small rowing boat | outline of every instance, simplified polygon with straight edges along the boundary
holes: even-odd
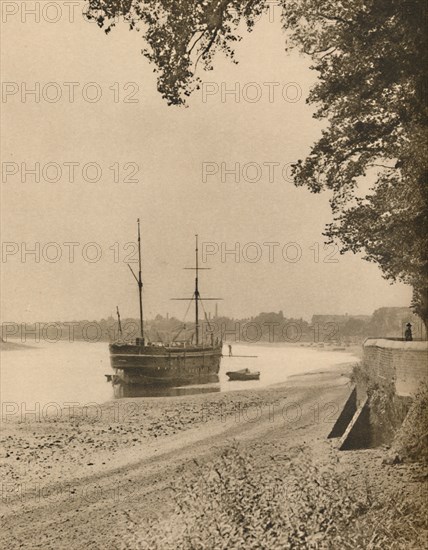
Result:
[[[226,374],[229,378],[230,381],[239,380],[241,381],[246,380],[259,380],[260,376],[260,372],[258,371],[250,371],[247,367],[246,369],[242,369],[237,371],[232,371],[226,372]]]

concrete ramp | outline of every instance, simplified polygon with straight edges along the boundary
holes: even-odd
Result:
[[[339,450],[350,450],[368,448],[371,446],[370,415],[369,399],[367,396],[357,409],[339,442]]]
[[[341,437],[345,432],[347,428],[351,422],[354,416],[357,411],[357,391],[356,387],[354,387],[343,408],[331,431],[328,436],[329,439],[334,438]]]

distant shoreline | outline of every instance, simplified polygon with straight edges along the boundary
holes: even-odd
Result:
[[[35,346],[19,343],[12,342],[8,341],[0,340],[0,351],[14,351],[23,350],[36,349],[36,347]]]

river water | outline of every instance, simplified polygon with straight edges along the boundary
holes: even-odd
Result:
[[[1,402],[6,403],[25,404],[28,411],[36,403],[41,407],[47,407],[51,403],[62,407],[71,402],[81,405],[89,403],[102,403],[108,400],[123,397],[153,397],[169,395],[181,395],[211,392],[224,392],[237,390],[262,388],[274,384],[284,382],[292,375],[331,368],[338,364],[355,362],[355,356],[346,351],[334,351],[328,348],[319,349],[283,344],[233,344],[233,357],[226,356],[222,359],[218,382],[208,384],[158,390],[148,389],[128,392],[106,381],[105,374],[112,374],[107,343],[64,342],[52,343],[34,344],[33,348],[5,351],[1,352]],[[238,370],[243,368],[260,371],[261,375],[259,381],[229,381],[226,372],[230,370]],[[239,355],[256,357],[235,357]]]

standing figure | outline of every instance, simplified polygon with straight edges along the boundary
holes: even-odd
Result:
[[[413,341],[412,328],[412,327],[411,323],[407,323],[406,326],[407,327],[405,331],[405,341]]]
[[[228,345],[229,351],[229,357],[233,356],[232,355],[232,347],[229,343]]]

